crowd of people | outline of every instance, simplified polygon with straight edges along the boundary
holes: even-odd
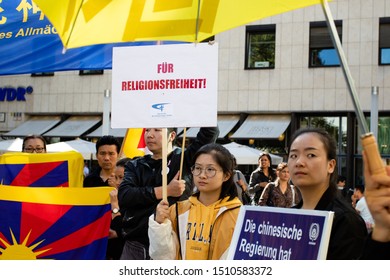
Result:
[[[248,183],[236,163],[234,156],[223,146],[215,143],[219,133],[218,128],[201,128],[196,138],[186,149],[173,148],[177,134],[175,129],[148,128],[145,132],[145,141],[150,154],[132,159],[119,157],[120,143],[114,136],[103,136],[96,143],[97,167],[84,177],[84,187],[110,186],[114,188],[110,193],[112,215],[106,259],[138,260],[161,259],[226,259],[241,205],[249,205],[330,211],[334,212],[326,259],[390,259],[390,167],[386,167],[387,175],[372,175],[367,165],[367,156],[363,151],[365,186],[356,186],[353,193],[345,185],[345,177],[337,175],[336,148],[335,140],[323,129],[313,128],[299,129],[292,137],[288,152],[288,160],[279,164],[273,170],[271,156],[265,152],[258,157],[259,166],[251,174]],[[22,151],[28,153],[46,153],[46,140],[38,135],[31,135],[24,138]],[[163,132],[167,132],[167,200],[163,199],[162,181],[163,161]],[[250,192],[255,194],[252,202]]]

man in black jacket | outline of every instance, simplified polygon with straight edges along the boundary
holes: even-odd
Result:
[[[118,197],[121,210],[123,214],[123,234],[126,241],[122,254],[121,259],[126,260],[144,260],[149,259],[148,219],[151,214],[153,214],[157,205],[162,198],[162,135],[163,129],[159,128],[148,128],[145,132],[145,140],[147,147],[152,153],[152,155],[146,155],[131,161],[125,166],[125,173],[124,178],[119,188]],[[173,151],[173,143],[176,137],[176,130],[168,127],[167,146],[167,194],[170,205],[179,200],[187,199],[192,193],[192,184],[190,166],[193,155],[197,152],[199,148],[206,144],[215,142],[219,134],[218,128],[201,128],[193,142],[185,149],[183,162],[182,179],[179,178],[179,173],[182,149],[177,148]]]
[[[116,137],[109,135],[105,135],[100,138],[96,143],[96,157],[98,161],[99,166],[88,175],[84,178],[83,187],[92,187],[109,186],[108,180],[110,176],[114,172],[120,149],[120,144]]]

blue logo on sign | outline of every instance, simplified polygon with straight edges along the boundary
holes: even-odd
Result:
[[[161,111],[162,112],[164,111],[165,105],[170,104],[168,103],[160,103],[156,104],[153,104],[152,107],[153,108]]]
[[[309,230],[309,237],[310,241],[309,244],[314,245],[319,236],[320,230],[320,225],[317,223],[312,223]]]

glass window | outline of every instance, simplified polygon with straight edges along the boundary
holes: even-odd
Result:
[[[309,53],[309,67],[326,67],[339,66],[340,64],[339,58],[336,49],[335,49],[327,26],[326,22],[310,22],[310,30]],[[341,42],[342,39],[342,21],[335,21],[336,28]]]
[[[379,35],[379,65],[390,65],[390,18],[388,17],[386,18],[380,18]]]
[[[246,26],[246,50],[245,69],[273,69],[275,66],[275,41],[276,25],[258,25],[254,26]]]
[[[54,76],[54,72],[40,72],[38,73],[33,73],[32,72],[31,77],[43,77]]]
[[[338,154],[346,154],[347,138],[347,117],[334,117],[314,116],[309,117],[302,117],[300,123],[300,127],[317,127],[324,128],[329,134],[333,135],[338,144],[337,151]]]
[[[80,70],[79,75],[100,75],[104,73],[104,70]]]
[[[315,127],[324,128],[329,134],[333,136],[336,141],[337,145],[337,165],[339,174],[347,174],[346,170],[347,162],[346,158],[347,150],[347,117],[341,116],[332,117],[322,116],[312,116],[308,117],[300,117],[300,127]]]
[[[377,135],[376,140],[379,152],[383,161],[385,165],[390,165],[390,116],[379,116],[378,120],[378,124]],[[355,179],[358,183],[364,181],[361,175],[363,171],[363,164],[361,155],[362,153],[362,142],[361,140],[362,132],[356,121],[357,132],[356,135],[356,143],[355,152],[356,150],[355,159],[356,168],[355,175]],[[366,117],[366,122],[369,127],[370,125],[370,117]]]
[[[354,158],[355,171],[354,184],[355,185],[364,185],[363,168],[363,160],[361,156],[359,155]]]
[[[378,121],[378,144],[381,155],[382,154],[390,155],[390,117],[380,117]]]
[[[389,157],[390,155],[390,117],[385,116],[383,117],[379,117],[378,119],[377,138],[377,142],[379,151],[383,158],[384,157]],[[361,153],[362,151],[361,145],[361,141],[360,140],[358,149],[358,153]],[[366,117],[368,126],[370,123],[370,117]],[[360,139],[361,132],[359,128],[359,137]]]

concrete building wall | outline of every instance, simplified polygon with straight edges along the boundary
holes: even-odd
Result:
[[[308,68],[309,50],[309,23],[315,21],[326,21],[321,6],[315,6],[287,13],[252,23],[255,24],[276,24],[276,46],[275,69],[244,70],[245,48],[245,25],[218,35],[215,40],[220,44],[219,70],[219,105],[218,110],[223,112],[240,111],[259,113],[264,112],[339,111],[354,110],[341,67],[313,68]],[[342,44],[361,103],[364,110],[370,110],[371,86],[378,86],[380,93],[380,110],[390,110],[390,104],[390,66],[378,66],[378,51],[379,21],[380,17],[390,16],[390,1],[376,1],[340,0],[330,3],[331,10],[335,20],[342,20],[343,29]]]
[[[341,67],[315,68],[308,68],[309,48],[309,24],[313,21],[326,21],[321,6],[314,6],[283,14],[252,23],[253,24],[276,24],[276,54],[275,69],[244,70],[245,50],[245,25],[219,34],[215,38],[219,45],[219,76],[218,109],[219,113],[236,113],[240,112],[259,113],[317,112],[326,111],[353,111],[353,107]],[[378,55],[379,17],[390,16],[390,0],[338,0],[329,3],[335,20],[342,20],[343,32],[342,40],[344,49],[363,109],[367,111],[370,109],[371,86],[379,86],[379,111],[386,111],[390,110],[390,66],[378,66]],[[34,92],[26,97],[27,102],[0,102],[0,112],[6,112],[6,121],[0,124],[0,131],[7,131],[14,128],[25,120],[26,116],[33,114],[94,114],[103,112],[103,93],[105,89],[111,89],[111,70],[105,70],[103,75],[80,76],[78,71],[57,72],[51,77],[32,77],[28,75],[0,76],[0,86],[33,86]],[[22,113],[21,117],[14,113]]]

